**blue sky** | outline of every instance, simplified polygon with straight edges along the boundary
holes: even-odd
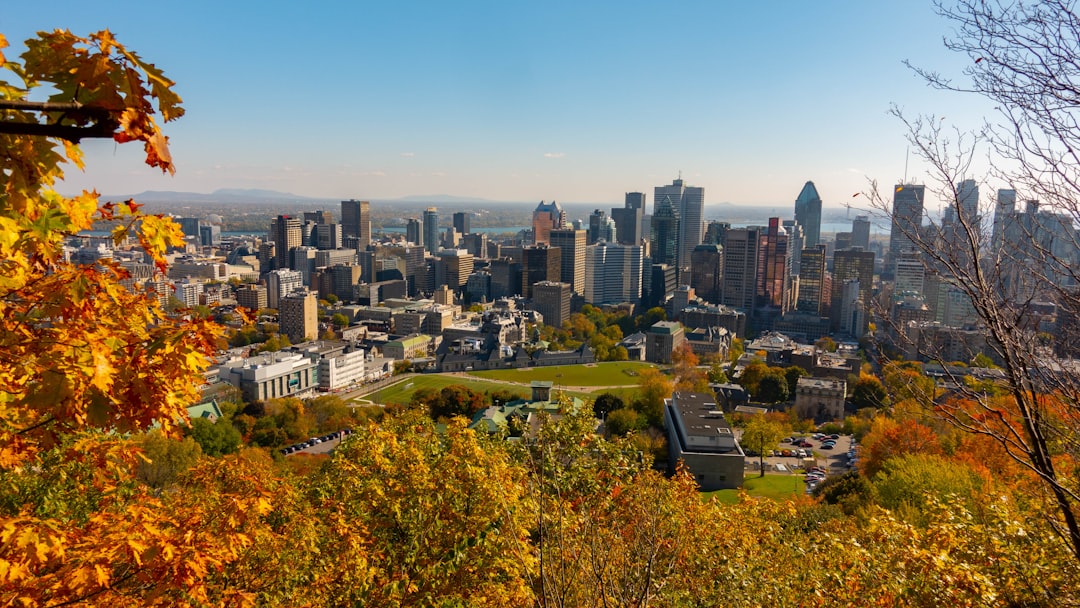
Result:
[[[46,11],[40,2],[11,2],[0,15],[0,30],[16,49],[37,30],[63,28],[82,34],[108,27],[121,42],[164,69],[185,101],[188,115],[167,127],[178,174],[164,177],[141,165],[138,147],[88,141],[86,174],[69,176],[66,189],[93,187],[108,193],[133,193],[148,189],[208,192],[218,188],[264,188],[322,197],[391,198],[408,195],[439,194],[526,201],[620,202],[625,191],[648,192],[681,173],[688,184],[706,187],[706,202],[790,206],[806,180],[814,180],[827,206],[843,205],[873,177],[888,185],[904,176],[905,146],[903,125],[886,114],[892,102],[911,112],[935,113],[962,127],[978,126],[987,110],[978,99],[930,90],[900,62],[905,59],[958,76],[967,59],[947,53],[940,42],[950,29],[927,2],[359,2],[191,1],[178,3],[78,2],[51,0]]]

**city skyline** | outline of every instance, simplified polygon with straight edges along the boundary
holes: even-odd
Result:
[[[311,9],[276,3],[213,5],[196,2],[183,12],[149,7],[135,15],[120,6],[85,6],[63,0],[47,14],[22,5],[11,7],[0,27],[16,56],[24,39],[41,29],[68,28],[81,35],[105,27],[176,81],[188,115],[166,127],[178,171],[175,177],[161,176],[130,161],[139,153],[106,141],[85,141],[87,171],[70,170],[61,190],[92,188],[112,194],[153,190],[208,192],[221,188],[263,188],[313,197],[372,200],[439,194],[502,201],[552,200],[607,203],[679,178],[709,191],[709,202],[778,207],[792,205],[801,185],[813,179],[827,208],[843,206],[873,178],[884,186],[920,178],[914,162],[905,177],[903,126],[887,114],[890,104],[943,116],[965,128],[977,126],[990,111],[968,98],[930,90],[901,61],[959,74],[968,59],[947,54],[940,43],[947,27],[929,6],[790,5],[780,12],[768,7],[682,3],[673,7],[630,4],[453,7],[430,3],[412,11],[374,4]],[[665,21],[681,33],[656,44],[653,30]],[[692,94],[663,94],[667,86]]]

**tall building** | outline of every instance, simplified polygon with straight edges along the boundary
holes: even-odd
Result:
[[[890,233],[889,252],[886,262],[886,272],[891,275],[896,260],[900,252],[906,250],[913,250],[915,246],[912,237],[917,237],[921,227],[924,208],[925,186],[910,184],[898,184],[895,189]]]
[[[686,186],[681,178],[673,181],[671,185],[654,187],[654,216],[656,215],[655,208],[664,198],[670,201],[678,219],[678,233],[679,243],[677,253],[678,280],[683,284],[689,278],[690,260],[693,248],[702,243],[704,224],[704,188]]]
[[[787,234],[788,240],[788,250],[791,256],[791,276],[797,276],[800,272],[801,253],[805,245],[804,227],[793,220],[783,220],[781,225]]]
[[[793,304],[791,280],[791,252],[788,246],[789,240],[785,230],[780,224],[780,218],[769,218],[768,228],[760,234],[759,247],[757,298],[757,307],[777,309],[781,315],[791,309]]]
[[[472,274],[474,266],[474,257],[465,250],[453,249],[444,249],[437,254],[445,262],[446,281],[445,283],[450,290],[455,291],[459,291],[466,285],[469,275]]]
[[[723,262],[723,249],[719,245],[711,244],[703,244],[695,247],[691,259],[691,276],[690,285],[697,295],[708,302],[715,304],[719,303],[722,284]]]
[[[864,325],[860,328],[860,332],[851,332],[860,337],[865,330],[865,322],[872,304],[872,294],[874,259],[874,253],[854,247],[850,249],[834,252],[832,290],[832,322],[834,330],[851,330],[847,325],[847,320],[851,316],[842,314],[844,306],[850,305],[853,299],[844,297],[845,284],[853,280],[858,281],[858,299],[860,303]]]
[[[549,233],[550,246],[557,247],[561,250],[561,259],[560,278],[561,282],[570,284],[574,293],[578,295],[584,295],[586,278],[585,271],[586,243],[586,231],[567,228],[554,230]]]
[[[851,246],[860,247],[869,251],[870,235],[870,229],[871,227],[869,217],[865,215],[857,215],[852,222],[851,239]]]
[[[565,213],[561,208],[557,202],[553,200],[550,204],[542,201],[533,212],[532,225],[535,244],[548,244],[550,232],[556,229],[562,229],[566,227],[566,220]]]
[[[281,299],[279,310],[280,331],[294,343],[317,339],[318,335],[318,327],[317,314],[318,306],[315,294],[309,290],[301,289],[292,292]]]
[[[998,255],[1003,244],[1004,227],[1007,219],[1011,217],[1016,211],[1016,191],[1013,189],[999,189],[997,192],[997,198],[994,217],[991,243],[992,251],[992,255]]]
[[[328,268],[327,273],[329,277],[329,293],[333,293],[339,300],[348,302],[356,299],[354,287],[361,281],[363,270],[359,265],[353,264],[338,264]]]
[[[542,315],[544,324],[558,328],[562,327],[563,322],[569,320],[572,290],[570,285],[564,282],[542,281],[533,286],[533,299],[532,308]]]
[[[820,316],[827,316],[827,308],[826,304],[830,299],[831,294],[825,289],[826,257],[826,245],[820,244],[811,248],[804,248],[801,257],[801,266],[799,278],[799,287],[796,307],[799,311],[811,313]]]
[[[466,212],[455,212],[452,217],[452,225],[458,235],[465,235],[470,233],[470,214]]]
[[[822,201],[813,182],[808,180],[802,189],[795,202],[795,220],[804,228],[805,240],[804,247],[808,248],[816,246],[820,241],[820,236]]]
[[[439,219],[437,209],[433,207],[426,209],[423,213],[423,243],[426,250],[430,253],[434,253],[438,251],[439,245],[439,236],[438,225]]]
[[[338,249],[343,247],[343,234],[341,225],[334,223],[321,223],[315,225],[313,244],[319,249],[324,250],[329,250]]]
[[[275,260],[276,268],[282,269],[290,267],[290,259],[289,252],[294,248],[302,245],[302,225],[300,219],[284,215],[280,215],[271,222],[270,233],[270,238],[275,244]]]
[[[672,295],[677,287],[675,267],[665,264],[650,264],[644,264],[642,277],[643,293],[643,308],[663,307],[668,297]]]
[[[731,224],[727,222],[711,221],[707,224],[703,239],[705,244],[714,244],[723,246],[725,241],[726,232],[731,229]]]
[[[267,276],[267,307],[278,310],[281,298],[295,290],[303,288],[305,284],[303,272],[299,271],[287,269],[280,269],[269,272]]]
[[[328,224],[333,223],[332,213],[324,210],[318,210],[314,211],[305,211],[303,214],[303,221],[306,223],[310,222],[317,225],[322,224]]]
[[[407,284],[407,292],[410,297],[415,297],[422,289],[426,281],[425,249],[422,246],[414,244],[405,247],[402,256],[404,260],[404,273]]]
[[[521,295],[522,279],[522,264],[510,258],[500,258],[492,260],[489,266],[490,278],[490,296],[492,300]]]
[[[521,294],[527,299],[531,299],[533,295],[532,286],[536,283],[543,281],[558,281],[561,275],[561,249],[557,247],[550,247],[546,245],[536,245],[523,248],[522,255],[521,276],[522,280],[521,287]]]
[[[421,246],[424,244],[423,237],[423,232],[421,227],[421,223],[418,219],[412,218],[408,218],[406,221],[406,241],[415,245]]]
[[[356,239],[358,251],[369,247],[371,240],[370,202],[366,201],[351,200],[341,201],[341,220],[343,237],[352,237]]]
[[[587,241],[588,246],[594,244],[602,240],[611,243],[615,243],[617,239],[617,231],[613,221],[609,218],[603,210],[595,209],[593,213],[589,215],[589,225]]]
[[[679,222],[674,205],[668,195],[654,201],[654,211],[651,223],[650,255],[654,264],[665,264],[677,268],[679,245]]]
[[[644,213],[646,194],[638,192],[631,192],[625,194],[625,203],[623,208],[611,208],[611,218],[614,223],[618,243],[634,245],[640,244],[642,237],[642,221]]]
[[[722,283],[723,287],[720,304],[737,309],[750,315],[754,308],[758,279],[759,241],[763,227],[748,227],[728,229],[725,240]]]
[[[257,311],[268,307],[267,289],[266,285],[246,284],[238,287],[235,292],[236,301],[239,306]]]
[[[592,304],[613,304],[625,302],[638,303],[641,298],[641,279],[643,256],[642,246],[620,245],[612,243],[601,242],[586,248],[586,278],[585,301]]]

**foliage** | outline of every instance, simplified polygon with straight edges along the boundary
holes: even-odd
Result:
[[[214,421],[204,418],[193,418],[190,422],[189,426],[184,430],[185,436],[193,440],[200,446],[202,453],[215,457],[236,452],[240,447],[242,438],[240,432],[226,420],[218,420]]]
[[[970,512],[975,510],[983,496],[987,481],[963,464],[936,454],[911,453],[891,458],[884,463],[882,468],[872,479],[876,502],[914,525],[924,526],[928,523],[925,514],[931,500],[936,499],[962,502]]]
[[[763,414],[752,417],[744,429],[740,442],[743,447],[757,453],[759,457],[760,476],[765,476],[764,461],[765,455],[778,447],[780,442],[788,433],[788,429],[778,423],[768,420]]]
[[[865,373],[861,373],[854,384],[850,400],[857,409],[868,408],[880,408],[884,406],[888,403],[888,395],[884,386],[880,380],[875,376]]]
[[[889,459],[908,454],[938,454],[942,452],[940,441],[936,433],[930,428],[918,422],[910,421],[902,423],[884,416],[879,416],[874,419],[870,432],[863,438],[860,449],[859,469],[866,476],[871,478],[884,467]]]
[[[199,460],[202,454],[202,450],[198,442],[189,437],[182,440],[176,440],[155,429],[142,435],[137,439],[139,446],[143,451],[144,459],[138,463],[135,475],[139,480],[153,488],[160,489],[170,486]]]
[[[347,327],[349,324],[349,320],[347,316],[341,313],[336,313],[332,315],[330,320],[333,325],[339,328]]]
[[[815,342],[815,347],[821,350],[832,353],[838,351],[838,346],[835,340],[827,335]]]
[[[662,426],[664,400],[670,398],[674,389],[674,385],[670,378],[655,368],[646,368],[639,373],[639,391],[636,398],[631,405],[639,413],[644,417],[649,425],[658,428]]]
[[[646,421],[644,417],[638,414],[638,412],[630,408],[623,407],[623,408],[612,410],[605,419],[605,428],[611,435],[618,436],[624,436],[631,432],[642,430],[646,427]]]
[[[614,394],[605,392],[597,396],[593,403],[593,410],[596,417],[603,419],[610,412],[623,408],[625,404],[621,398]]]
[[[760,379],[757,386],[757,393],[755,396],[757,400],[766,403],[779,403],[786,402],[789,397],[787,378],[774,372],[769,372]]]
[[[488,405],[484,394],[462,385],[449,385],[438,391],[428,388],[419,389],[412,397],[412,405],[421,408],[425,408],[434,420],[448,419],[457,416],[462,416],[469,419]]]
[[[710,391],[708,376],[704,369],[699,367],[699,359],[692,349],[688,342],[684,342],[672,352],[672,372],[675,378],[675,391],[706,393]]]

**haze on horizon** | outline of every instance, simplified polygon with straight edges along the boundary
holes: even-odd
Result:
[[[780,7],[769,4],[690,2],[661,5],[641,3],[445,4],[425,1],[407,10],[393,4],[362,2],[346,6],[304,6],[284,2],[186,3],[182,9],[156,5],[141,7],[57,0],[48,11],[20,2],[6,9],[0,28],[17,56],[22,41],[38,30],[66,28],[81,35],[104,28],[174,79],[188,114],[166,127],[178,172],[171,178],[142,166],[139,151],[104,141],[85,141],[86,173],[71,168],[61,189],[124,193],[158,190],[210,192],[220,188],[260,188],[311,197],[385,199],[437,194],[502,201],[620,202],[627,191],[651,192],[681,175],[687,184],[705,187],[706,203],[790,207],[806,180],[814,180],[826,207],[841,207],[874,178],[885,188],[905,177],[904,126],[886,113],[893,103],[912,113],[933,113],[966,130],[979,126],[990,110],[974,99],[930,90],[901,61],[959,76],[968,59],[948,54],[941,45],[948,28],[927,3],[793,3]],[[914,161],[906,172],[911,181],[923,181]]]

